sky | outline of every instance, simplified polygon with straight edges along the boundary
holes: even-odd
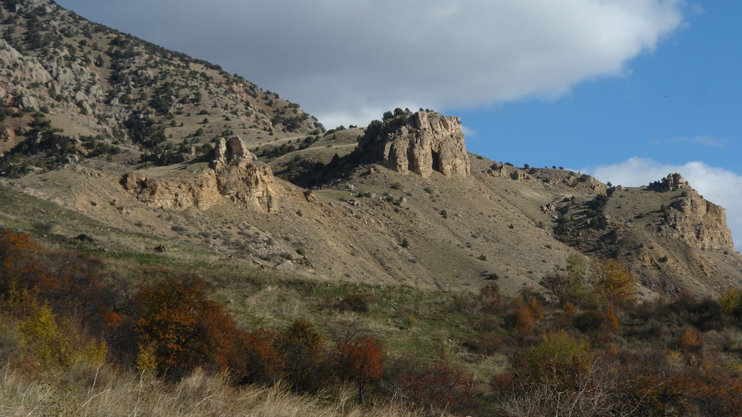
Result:
[[[725,207],[737,250],[742,250],[742,92],[742,27],[737,21],[742,14],[742,2],[731,0],[218,0],[57,0],[58,4],[86,18],[174,50],[221,65],[224,69],[298,104],[329,128],[353,124],[364,126],[392,108],[431,109],[462,118],[468,150],[494,160],[534,166],[560,166],[596,176],[601,181],[628,186],[640,186],[678,171],[707,199]]]

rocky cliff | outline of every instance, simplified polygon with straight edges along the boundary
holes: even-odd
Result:
[[[256,156],[247,150],[241,138],[235,136],[228,139],[221,138],[215,150],[215,158],[210,167],[190,177],[171,179],[150,178],[136,173],[130,173],[123,176],[121,183],[125,190],[135,195],[137,199],[150,207],[181,210],[194,206],[201,210],[206,210],[219,202],[221,198],[225,197],[243,207],[256,212],[272,212],[276,210],[278,197],[274,185],[274,179],[271,169],[257,161]]]
[[[671,237],[679,238],[694,246],[704,249],[734,248],[731,232],[728,227],[724,208],[706,200],[693,189],[688,184],[679,173],[669,175],[663,182],[669,185],[670,190],[682,189],[684,192],[669,207],[675,210],[666,210],[665,216],[666,224],[658,229],[658,233]]]
[[[443,116],[435,112],[421,111],[414,113],[407,111],[397,111],[394,117],[386,116],[384,122],[373,122],[360,142],[359,147],[367,161],[375,162],[403,174],[411,172],[424,177],[429,177],[435,170],[447,177],[455,174],[470,175],[470,164],[465,145],[460,118]]]

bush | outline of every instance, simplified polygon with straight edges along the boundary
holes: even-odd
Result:
[[[731,314],[735,312],[741,305],[742,297],[739,291],[733,287],[729,286],[726,291],[719,296],[718,301],[720,305],[723,312],[727,314]]]
[[[365,392],[368,384],[378,380],[382,375],[384,361],[383,350],[378,340],[367,336],[361,336],[349,332],[345,338],[337,341],[337,345],[331,353],[331,356],[336,373],[345,381],[354,381],[358,387],[359,401],[363,405]]]
[[[144,284],[132,300],[134,311],[134,328],[143,345],[151,344],[154,348],[158,374],[172,378],[179,379],[196,367],[214,368],[226,371],[230,355],[234,348],[233,342],[239,333],[233,320],[221,306],[208,299],[203,280],[196,278],[181,279],[169,278],[154,284]]]
[[[233,351],[230,357],[229,367],[233,380],[238,384],[271,383],[278,375],[278,370],[280,365],[279,358],[273,347],[273,341],[277,335],[261,327],[251,332],[240,332],[235,342]]]
[[[470,406],[472,399],[472,392],[473,380],[464,372],[454,368],[439,360],[431,364],[425,364],[406,357],[402,357],[393,362],[387,372],[388,385],[399,397],[407,400],[410,404],[421,405],[432,410],[447,410],[456,412]]]
[[[597,258],[591,258],[591,265],[593,273],[592,278],[592,284],[596,293],[602,298],[617,305],[621,305],[633,303],[636,292],[634,279],[630,272],[620,263],[612,259],[601,260]]]
[[[548,335],[539,345],[527,349],[522,356],[514,358],[513,368],[519,376],[529,381],[547,381],[562,384],[567,383],[578,374],[586,371],[591,361],[588,344],[569,335],[563,331]]]
[[[351,294],[344,297],[340,303],[338,304],[338,308],[343,311],[351,311],[364,313],[370,311],[370,303],[368,297],[358,294]]]
[[[18,323],[18,329],[21,344],[26,354],[31,355],[39,365],[42,370],[48,370],[56,368],[69,368],[76,360],[84,360],[98,366],[104,362],[107,352],[106,343],[85,340],[74,327],[71,321],[67,320],[61,326],[57,324],[57,319],[48,305],[35,305],[31,317]]]
[[[599,312],[595,310],[590,310],[578,315],[573,318],[573,323],[574,327],[583,332],[587,332],[599,330],[602,326],[604,319],[603,315]]]
[[[323,365],[323,357],[325,346],[324,336],[320,333],[307,321],[299,319],[294,321],[288,329],[276,337],[274,345],[281,364],[281,370],[293,389],[299,391],[316,391],[322,382],[325,369]]]

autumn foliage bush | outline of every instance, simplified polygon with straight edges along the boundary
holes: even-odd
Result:
[[[197,367],[212,368],[222,371],[226,371],[239,331],[230,315],[219,305],[209,299],[202,280],[197,278],[188,277],[183,279],[169,278],[154,284],[144,284],[132,300],[132,320],[134,329],[140,340],[141,345],[152,346],[157,360],[157,370],[160,375],[181,377]]]
[[[469,375],[441,360],[431,363],[422,362],[405,356],[394,359],[387,368],[384,376],[385,388],[393,397],[414,405],[421,405],[431,410],[444,410],[455,411],[465,409],[470,406],[473,399],[473,390],[474,382]]]
[[[316,391],[320,386],[322,381],[327,375],[327,369],[324,365],[325,338],[323,334],[316,330],[313,325],[305,320],[299,319],[293,322],[291,326],[281,333],[277,335],[274,341],[274,345],[280,361],[280,371],[293,389],[300,391]]]
[[[45,250],[25,234],[0,230],[0,359],[29,376],[71,371],[82,363],[95,370],[106,361],[115,369],[136,371],[143,382],[148,374],[162,377],[158,384],[187,380],[191,375],[214,374],[234,384],[279,384],[301,392],[330,392],[341,384],[355,387],[359,401],[383,397],[437,414],[524,416],[545,415],[623,416],[742,415],[742,392],[739,332],[742,328],[739,290],[730,287],[717,299],[697,297],[687,291],[640,303],[634,302],[634,280],[619,263],[593,260],[591,270],[575,255],[560,275],[580,280],[576,290],[568,285],[558,299],[527,287],[512,299],[501,294],[496,286],[487,286],[477,294],[452,296],[447,314],[456,315],[456,327],[445,331],[464,336],[449,336],[443,359],[432,361],[387,352],[375,334],[355,322],[332,322],[317,326],[305,320],[295,320],[282,329],[240,328],[222,305],[211,299],[207,285],[201,278],[157,269],[141,268],[142,282],[137,287],[111,272],[103,261],[89,255]],[[480,383],[453,364],[464,357],[470,367],[494,357],[507,360],[505,371],[491,377],[479,374]],[[372,320],[384,304],[379,300],[371,315],[360,308],[348,316]],[[398,329],[411,335],[424,335],[429,325]],[[487,411],[472,412],[474,404],[489,404]],[[356,305],[371,298],[347,296]]]

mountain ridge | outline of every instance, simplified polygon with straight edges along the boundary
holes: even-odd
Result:
[[[516,167],[466,152],[460,120],[433,112],[396,109],[364,128],[341,126],[329,131],[295,105],[215,66],[147,43],[87,21],[45,0],[4,0],[1,10],[8,27],[0,44],[0,58],[10,64],[0,77],[4,140],[0,165],[3,186],[56,204],[107,226],[108,233],[65,225],[29,206],[24,216],[3,214],[5,225],[56,235],[89,234],[107,250],[149,254],[155,241],[171,248],[157,256],[177,258],[191,256],[214,263],[278,271],[314,279],[476,291],[496,278],[502,290],[513,295],[525,287],[540,288],[541,279],[564,268],[564,260],[574,252],[622,261],[639,280],[641,294],[676,293],[685,288],[697,293],[713,295],[742,282],[742,257],[734,250],[722,208],[708,202],[674,174],[655,185],[629,188],[600,183],[592,177],[557,168]],[[433,119],[445,125],[445,129],[431,125]]]

